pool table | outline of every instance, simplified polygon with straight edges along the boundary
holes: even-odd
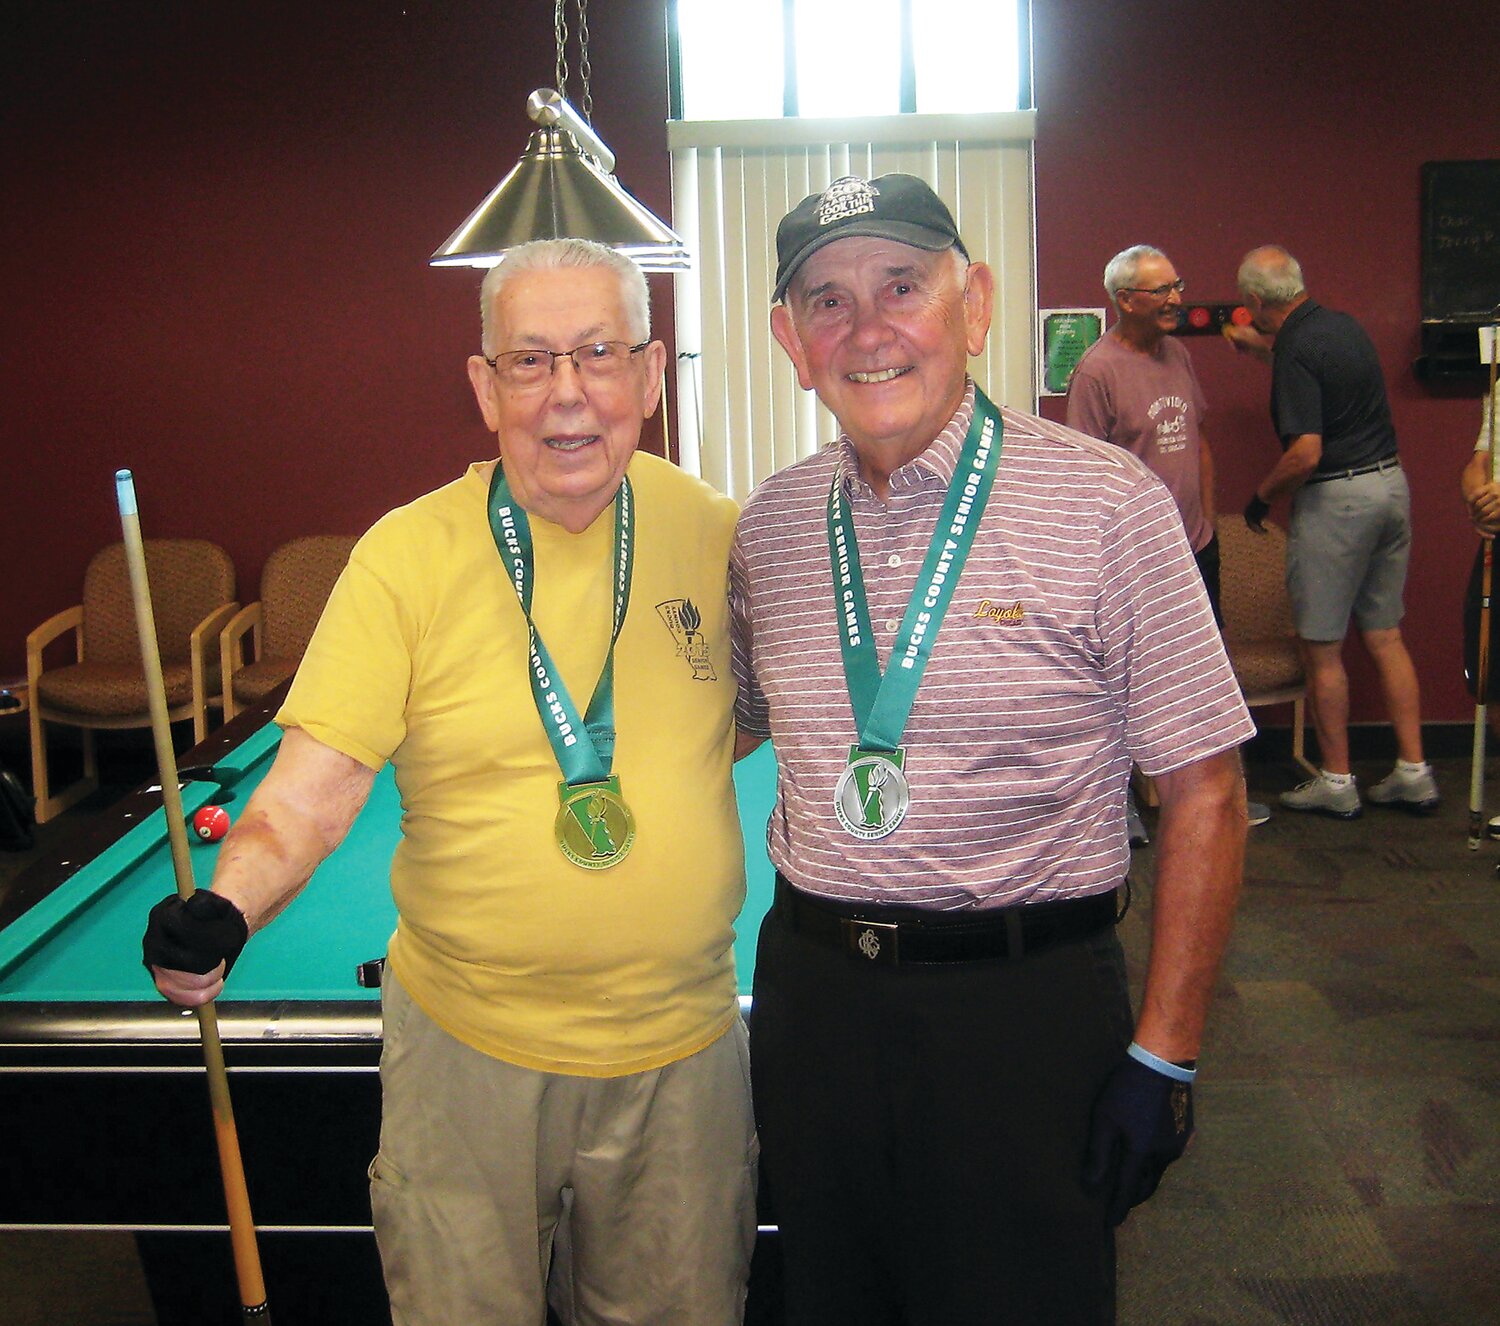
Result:
[[[20,874],[0,910],[0,1119],[10,1140],[0,1192],[0,1228],[116,1228],[135,1231],[161,1326],[238,1320],[213,1135],[195,1018],[159,1000],[139,959],[146,910],[174,887],[159,790],[144,787],[127,797],[89,834]],[[288,910],[246,948],[218,1010],[237,1123],[276,1326],[388,1321],[370,1223],[366,1169],[378,1142],[379,991],[356,982],[357,968],[382,954],[395,920],[387,869],[399,832],[399,798],[387,767],[347,839]],[[281,732],[269,720],[275,701],[237,717],[180,761],[182,769],[211,765],[221,781],[188,781],[182,792],[185,814],[228,792],[231,815],[243,804],[273,760]],[[747,1002],[758,924],[771,899],[773,875],[764,850],[765,826],[774,797],[774,765],[768,745],[735,768],[750,887],[735,946],[742,1002]],[[198,882],[206,887],[219,848],[203,843],[192,850]]]

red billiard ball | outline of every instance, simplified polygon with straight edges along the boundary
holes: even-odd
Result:
[[[191,821],[192,828],[198,837],[206,842],[216,842],[223,838],[230,826],[231,821],[228,813],[223,807],[215,805],[206,805],[195,812]]]

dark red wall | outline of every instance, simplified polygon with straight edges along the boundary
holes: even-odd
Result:
[[[265,555],[282,540],[306,532],[355,531],[489,451],[462,367],[477,342],[476,273],[428,268],[425,259],[515,160],[526,140],[525,93],[553,82],[552,6],[544,0],[258,0],[236,5],[166,0],[13,0],[0,11],[5,205],[0,211],[0,568],[0,678],[22,672],[25,631],[77,599],[87,557],[118,534],[110,475],[121,465],[136,470],[146,533],[214,538],[234,554],[244,598],[253,597]],[[1500,117],[1489,89],[1500,41],[1491,1],[1445,5],[1268,3],[1254,9],[1217,0],[1036,0],[1038,268],[1043,305],[1101,304],[1101,265],[1117,249],[1142,239],[1165,247],[1200,298],[1231,298],[1236,261],[1253,244],[1282,241],[1301,257],[1316,295],[1362,318],[1382,352],[1416,499],[1417,542],[1408,620],[1433,719],[1468,717],[1456,661],[1456,597],[1472,546],[1455,481],[1477,427],[1477,390],[1439,397],[1412,378],[1418,323],[1417,170],[1423,159],[1500,155]],[[601,0],[590,11],[596,127],[620,158],[620,176],[658,213],[669,212],[663,0]],[[1276,453],[1264,412],[1265,373],[1216,342],[1193,342],[1210,403],[1226,507],[1237,507]],[[1357,671],[1356,718],[1375,717],[1367,674]],[[652,278],[659,307],[671,305],[668,278]]]
[[[1419,351],[1419,167],[1427,159],[1500,157],[1500,99],[1487,95],[1500,57],[1500,9],[1490,0],[1432,6],[1385,0],[1361,5],[1323,0],[1272,0],[1252,6],[1217,0],[1036,1],[1035,22],[1039,292],[1042,306],[1103,305],[1102,269],[1112,253],[1139,241],[1163,247],[1188,283],[1190,300],[1235,300],[1234,273],[1243,254],[1261,243],[1282,243],[1298,257],[1315,298],[1356,315],[1381,353],[1414,507],[1414,549],[1404,628],[1423,682],[1425,719],[1472,719],[1473,709],[1461,683],[1458,603],[1476,543],[1457,493],[1458,476],[1479,430],[1480,384],[1438,390],[1419,383],[1411,367]],[[1279,453],[1266,409],[1270,372],[1214,338],[1188,341],[1209,402],[1222,510],[1238,512]],[[1355,720],[1383,718],[1373,674],[1361,650],[1349,648]]]
[[[255,598],[264,557],[284,539],[309,532],[359,532],[384,511],[456,475],[469,460],[492,454],[465,375],[464,358],[478,348],[477,271],[429,268],[426,259],[515,162],[527,139],[526,93],[555,81],[551,5],[540,0],[266,0],[230,4],[185,0],[15,0],[0,8],[5,206],[0,207],[0,380],[0,678],[23,673],[25,632],[78,599],[87,558],[119,533],[111,476],[119,466],[134,469],[146,534],[213,538],[234,555],[243,599]],[[591,17],[596,127],[621,156],[620,177],[663,214],[670,210],[663,8],[659,4],[601,4]],[[670,305],[665,278],[653,278],[653,296]]]

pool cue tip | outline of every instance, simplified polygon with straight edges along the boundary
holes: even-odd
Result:
[[[128,469],[116,470],[115,477],[118,507],[122,517],[130,517],[138,514],[137,504],[132,472]]]

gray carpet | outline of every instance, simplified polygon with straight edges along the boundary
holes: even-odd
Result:
[[[1272,822],[1250,831],[1245,889],[1194,1092],[1199,1131],[1187,1158],[1169,1173],[1155,1199],[1133,1215],[1121,1233],[1121,1326],[1364,1326],[1432,1326],[1500,1322],[1500,883],[1495,872],[1500,843],[1466,849],[1468,761],[1435,761],[1446,804],[1431,818],[1368,807],[1362,819],[1348,823],[1274,809]],[[1295,780],[1289,764],[1251,761],[1251,795],[1269,804]],[[1122,925],[1133,973],[1139,978],[1149,923],[1149,897]],[[1137,850],[1137,880],[1149,880],[1150,846]],[[1385,764],[1356,765],[1366,785],[1384,775]],[[1500,798],[1499,769],[1490,780],[1490,801]]]
[[[1495,873],[1500,844],[1466,850],[1467,759],[1436,761],[1446,805],[1430,819],[1373,809],[1351,824],[1281,812],[1251,833],[1244,898],[1213,1017],[1195,1098],[1199,1131],[1189,1155],[1121,1231],[1120,1326],[1445,1326],[1500,1322],[1500,882]],[[0,1325],[152,1326],[153,1320],[128,1235],[0,1233]],[[1136,903],[1121,930],[1138,980],[1149,931],[1151,846],[1135,855]],[[1269,803],[1294,781],[1292,765],[1251,751],[1251,794]],[[0,888],[30,857],[0,854]],[[48,840],[91,813],[87,805],[47,829]],[[1500,765],[1492,770],[1489,800],[1500,811]],[[1366,784],[1386,772],[1374,762],[1356,765]]]

